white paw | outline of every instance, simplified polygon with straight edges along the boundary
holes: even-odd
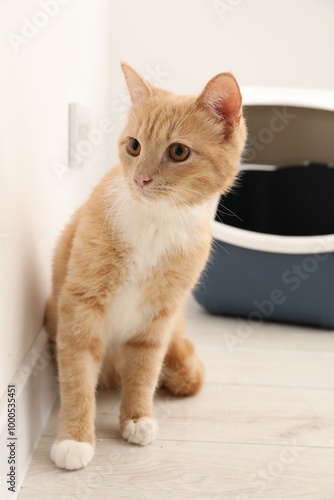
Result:
[[[94,453],[94,447],[90,443],[84,442],[80,442],[73,440],[64,440],[57,443],[54,443],[51,449],[51,458],[55,463],[58,467],[67,469],[68,470],[74,470],[86,467],[93,457]]]
[[[123,438],[129,442],[135,444],[143,446],[147,445],[152,442],[155,438],[158,432],[158,425],[157,421],[151,418],[147,417],[143,417],[137,420],[139,421],[129,420],[125,421],[122,433]]]

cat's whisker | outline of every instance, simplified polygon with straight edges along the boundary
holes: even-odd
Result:
[[[123,196],[115,196],[111,197],[111,192],[108,192],[108,197],[109,195],[112,200],[111,204],[110,202],[110,207],[107,211],[101,230],[101,239],[104,233],[104,230],[107,224],[109,225],[111,220],[111,227],[112,231],[115,231],[116,225],[117,220],[119,212],[122,210],[121,203],[123,200],[123,206],[127,200],[126,195],[127,197],[127,190],[125,185],[126,184],[122,183],[117,186],[117,190],[115,190],[112,194],[119,194]],[[116,214],[114,218],[115,212]]]
[[[234,216],[238,218],[242,223],[243,221],[244,220],[240,217],[230,209],[224,205],[220,202],[220,206],[222,206],[222,207],[230,212],[230,214],[225,213],[218,209],[217,212],[221,212],[225,215],[230,216]]]
[[[191,232],[190,223],[188,217],[185,217],[181,218],[181,215],[180,216],[181,224],[186,225],[189,231],[190,232]],[[174,206],[174,199],[179,200],[180,200],[182,205],[186,204],[187,205],[178,194],[174,193],[173,192],[173,197],[172,195],[171,199]],[[179,214],[180,214],[181,214],[181,208],[175,207]],[[188,207],[191,208],[189,205]]]
[[[231,255],[228,250],[219,243],[217,239],[214,239],[213,242],[213,246],[217,245],[219,247],[222,249],[231,257]]]
[[[170,199],[175,210],[179,218],[181,225],[183,225],[183,220],[181,216],[180,211],[176,203],[174,198],[172,196]]]
[[[188,190],[185,188],[181,188],[181,192],[185,193],[188,196],[186,197],[193,199],[191,200],[195,200],[195,202],[200,203],[200,198],[199,200],[198,194],[194,193],[192,190]]]
[[[113,213],[112,227],[114,231],[116,231],[118,226],[118,220],[122,212],[122,211],[126,204],[128,204],[129,200],[128,194],[126,191],[126,193],[121,199],[121,203],[118,203],[118,207],[116,207],[116,209],[118,208],[118,210]]]
[[[197,193],[192,189],[189,188],[185,186],[178,186],[178,190],[182,192],[183,193],[187,193],[187,194],[190,198],[194,199],[198,202],[200,202],[199,198],[198,197],[198,193]],[[172,188],[168,188],[171,189],[173,190],[174,193],[174,189]]]
[[[223,223],[223,221],[221,217],[218,212],[218,210],[215,215],[215,216],[218,220],[219,222]]]
[[[182,204],[186,204],[189,207],[191,207],[191,205],[189,201],[185,201],[187,200],[180,194],[183,193],[189,198],[190,198],[196,202],[195,204],[200,202],[198,196],[196,196],[192,190],[187,190],[187,189],[182,187],[178,189],[182,192],[177,194],[179,198],[182,202]],[[171,191],[172,195],[176,196],[176,192],[172,190]]]
[[[118,185],[114,185],[110,184],[104,193],[98,198],[96,203],[94,204],[94,208],[98,208],[104,201],[109,200],[111,205],[113,199],[112,195],[116,195],[120,194],[122,191],[123,187]]]

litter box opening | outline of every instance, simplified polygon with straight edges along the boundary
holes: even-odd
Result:
[[[328,235],[334,233],[334,167],[323,164],[311,163],[307,165],[292,165],[281,167],[253,166],[249,165],[243,170],[237,183],[230,193],[220,198],[215,218],[216,222],[221,222],[229,226],[252,232],[284,236],[307,236]]]

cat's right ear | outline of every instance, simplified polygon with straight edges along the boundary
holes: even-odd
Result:
[[[124,62],[121,62],[121,66],[131,98],[133,103],[144,100],[148,98],[152,95],[152,90],[150,84],[143,79],[134,69]]]

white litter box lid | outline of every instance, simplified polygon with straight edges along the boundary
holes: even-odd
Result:
[[[212,229],[214,238],[223,242],[248,249],[269,252],[291,254],[322,254],[334,251],[334,234],[302,237],[282,236],[271,234],[267,234],[244,230],[215,221],[212,221]],[[258,86],[249,86],[241,88],[244,106],[288,106],[329,111],[334,111],[334,92],[332,91],[298,88],[266,87]],[[251,169],[257,168],[270,169],[270,166],[260,165],[255,166],[249,165],[243,166],[240,168]]]
[[[253,250],[276,253],[293,254],[320,254],[334,252],[334,234],[326,235],[300,237],[282,236],[277,235],[260,233],[236,228],[216,221],[212,221],[212,231],[213,237],[221,242]]]
[[[302,88],[253,86],[243,86],[241,90],[243,98],[243,104],[246,106],[269,106],[274,105],[301,107],[306,108],[327,110],[328,111],[334,111],[334,91]]]

